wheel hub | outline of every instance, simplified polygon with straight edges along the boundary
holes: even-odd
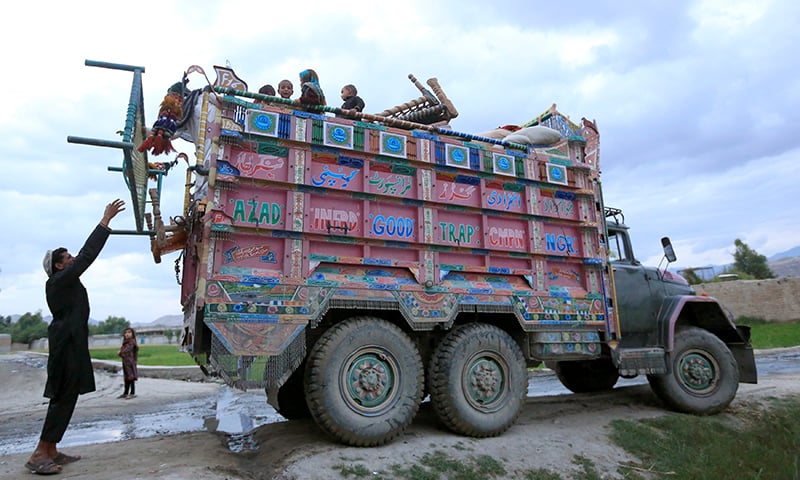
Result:
[[[373,399],[381,395],[386,388],[386,381],[388,377],[384,366],[377,362],[373,363],[369,360],[365,360],[353,370],[353,375],[355,379],[353,386],[360,396],[363,396],[369,399]]]
[[[496,401],[501,397],[504,383],[504,375],[502,367],[495,359],[489,358],[480,358],[473,362],[467,372],[466,382],[468,396],[468,400],[477,407],[484,407],[491,404]]]
[[[386,408],[390,408],[396,396],[396,385],[398,368],[393,358],[377,348],[366,348],[356,353],[346,365],[341,377],[343,398],[350,408],[364,415],[376,414]]]
[[[694,390],[701,391],[706,391],[711,389],[715,386],[716,372],[715,365],[706,356],[696,352],[686,354],[681,360],[680,365],[680,376],[686,386]]]

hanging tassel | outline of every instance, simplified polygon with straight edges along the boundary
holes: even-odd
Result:
[[[138,148],[139,152],[149,151],[154,155],[158,155],[175,151],[170,140],[177,128],[177,122],[178,118],[182,117],[182,97],[180,93],[174,91],[172,86],[162,102],[160,107],[159,118],[154,124],[147,137]]]

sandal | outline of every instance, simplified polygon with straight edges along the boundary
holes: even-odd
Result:
[[[61,466],[78,461],[83,457],[79,456],[71,456],[66,454],[60,451],[51,461],[57,465],[61,465]]]
[[[32,473],[42,475],[50,475],[57,474],[61,472],[62,467],[49,459],[45,459],[35,462],[27,462],[25,465]]]

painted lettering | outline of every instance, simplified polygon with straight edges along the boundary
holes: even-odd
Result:
[[[261,225],[265,224],[270,225],[278,225],[281,221],[281,205],[268,202],[260,202],[253,200],[236,199],[234,205],[234,210],[233,217],[234,221],[246,222]]]
[[[522,204],[522,197],[520,193],[516,192],[493,191],[488,195],[487,202],[488,206],[495,206],[504,207],[506,211],[514,208],[521,208]]]
[[[477,232],[478,228],[472,225],[466,224],[456,224],[445,222],[439,222],[441,233],[442,231],[442,236],[441,240],[445,242],[460,244],[471,244],[473,235]]]
[[[518,249],[525,249],[525,232],[519,229],[491,227],[489,230],[488,241],[489,245],[497,247],[502,247]]]
[[[334,229],[347,231],[351,231],[358,228],[359,220],[359,214],[356,212],[338,209],[314,208],[312,216],[312,228],[316,230],[325,230]]]
[[[545,214],[553,214],[567,217],[572,216],[574,206],[572,202],[562,199],[546,198],[542,198],[542,205]]]
[[[401,217],[377,215],[373,218],[372,231],[377,235],[386,235],[394,237],[406,239],[413,238],[415,229],[414,225],[415,223],[414,219],[406,217]]]
[[[573,253],[577,253],[577,251],[574,247],[577,243],[577,238],[561,234],[557,235],[553,234],[546,234],[545,238],[546,240],[546,249],[549,251],[572,254]]]

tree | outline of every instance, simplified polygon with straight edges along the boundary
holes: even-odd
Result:
[[[123,317],[108,316],[106,320],[100,322],[95,326],[90,327],[90,335],[105,334],[121,334],[126,328],[130,327],[130,323]]]
[[[764,255],[758,254],[755,250],[751,249],[748,245],[737,238],[735,242],[736,251],[733,255],[734,259],[733,271],[740,272],[758,279],[775,278],[767,263],[767,259]]]
[[[27,313],[21,316],[13,325],[11,329],[12,342],[16,343],[29,344],[37,339],[47,337],[48,329],[48,324],[42,319],[41,310],[34,314]]]
[[[703,283],[703,279],[698,276],[694,269],[684,269],[679,272],[687,281],[691,285],[695,285]]]
[[[177,330],[168,329],[163,332],[168,341],[169,345],[170,344],[172,343],[172,339],[177,336]]]
[[[7,317],[0,316],[0,334],[7,334],[11,332],[12,325],[13,325],[11,316],[5,316]]]

